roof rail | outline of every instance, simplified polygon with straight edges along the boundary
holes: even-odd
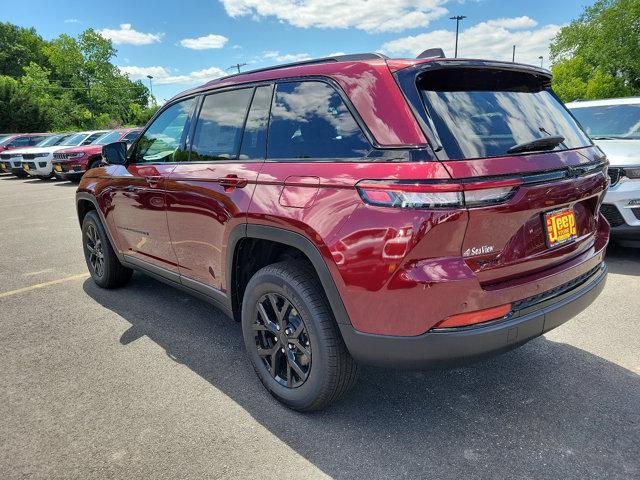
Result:
[[[357,54],[348,54],[329,57],[324,57],[277,65],[256,69],[246,71],[229,75],[215,79],[206,84],[242,75],[249,74],[298,66],[309,65],[333,62],[354,61],[363,61],[389,58],[380,53],[359,53]]]

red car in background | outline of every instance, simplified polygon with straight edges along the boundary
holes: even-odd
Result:
[[[82,146],[74,147],[54,152],[53,169],[54,175],[60,179],[78,181],[86,171],[99,165],[101,160],[102,146],[114,142],[121,141],[126,142],[129,146],[138,136],[142,129],[137,128],[133,129],[121,129],[108,132],[91,144]]]
[[[45,138],[51,135],[50,134],[44,133],[24,133],[22,134],[4,134],[0,135],[0,152],[18,148],[26,148],[34,146]]]

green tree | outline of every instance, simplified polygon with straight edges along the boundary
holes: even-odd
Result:
[[[640,94],[640,0],[598,0],[591,6],[586,8],[578,18],[560,30],[550,47],[555,89],[563,100],[568,101],[577,98],[603,98],[616,96]]]
[[[86,30],[76,38],[64,34],[48,42],[39,37],[33,29],[26,29],[9,24],[0,23],[0,75],[4,73],[2,84],[0,131],[70,130],[96,128],[110,128],[128,124],[142,124],[156,111],[148,108],[150,92],[140,81],[132,81],[112,63],[117,53],[110,40],[104,38],[92,29]]]
[[[43,49],[46,43],[36,32],[33,28],[24,28],[8,23],[0,23],[0,75],[10,76],[14,78],[22,76],[23,72],[23,68],[33,62],[35,62],[44,66],[46,62],[46,57]]]

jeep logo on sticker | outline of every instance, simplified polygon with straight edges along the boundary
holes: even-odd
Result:
[[[467,257],[474,256],[483,255],[491,253],[495,250],[493,245],[484,245],[486,246],[476,247],[472,247],[468,249],[463,252],[463,257]]]

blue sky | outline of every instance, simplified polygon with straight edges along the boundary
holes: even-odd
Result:
[[[173,0],[92,2],[85,0],[32,0],[19,2],[0,0],[0,20],[34,28],[48,40],[62,33],[74,35],[91,26],[113,41],[119,52],[115,63],[132,78],[147,80],[146,75],[154,75],[153,90],[160,103],[181,91],[231,71],[230,66],[237,63],[247,63],[246,69],[338,53],[381,51],[391,56],[413,57],[423,49],[440,46],[452,57],[455,22],[448,19],[454,15],[467,15],[461,25],[459,56],[510,60],[512,45],[517,44],[516,60],[528,63],[538,63],[541,54],[547,67],[548,44],[559,28],[579,15],[587,1],[557,0],[518,1],[514,0],[241,0]]]

